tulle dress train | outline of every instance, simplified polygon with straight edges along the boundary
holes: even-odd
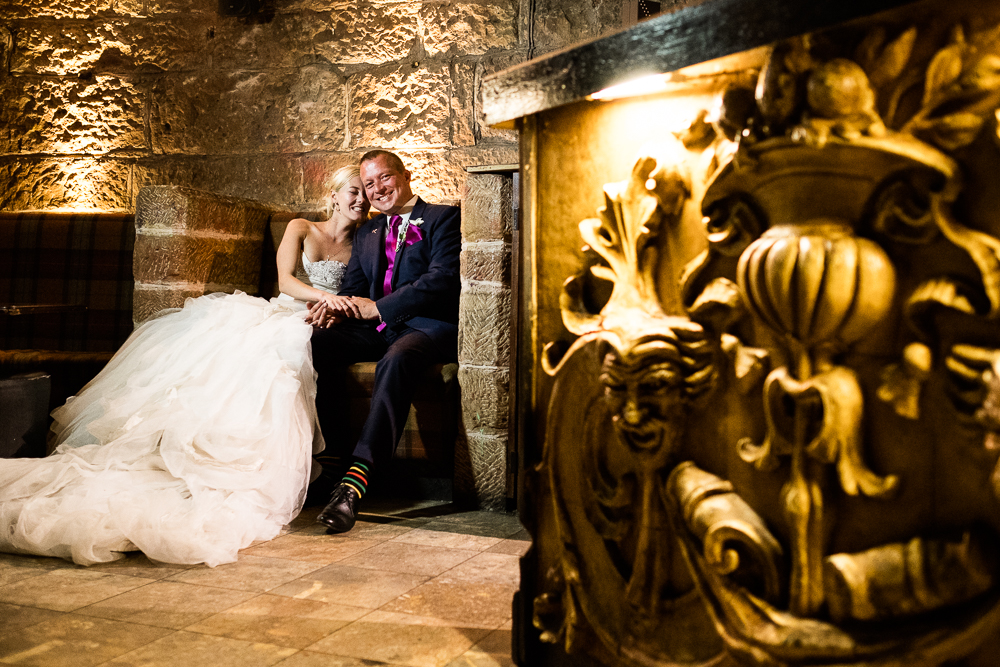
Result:
[[[138,549],[154,560],[171,563],[205,563],[211,566],[236,560],[239,548],[275,537],[302,507],[314,452],[322,449],[315,408],[316,378],[311,359],[311,326],[305,323],[305,304],[286,298],[267,300],[240,293],[209,295],[187,301],[183,309],[163,313],[138,328],[101,373],[75,397],[53,412],[57,449],[47,458],[0,460],[0,551],[56,556],[86,565],[120,558],[123,552]],[[303,263],[313,285],[335,292],[345,265],[339,262]]]

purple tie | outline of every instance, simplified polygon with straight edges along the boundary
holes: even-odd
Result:
[[[383,296],[388,295],[392,292],[391,281],[392,283],[393,270],[396,254],[396,247],[397,237],[402,218],[398,215],[394,215],[390,220],[390,226],[385,238],[385,250],[387,261],[387,266],[383,284]],[[386,328],[387,324],[384,321],[375,328],[380,332]]]
[[[402,218],[398,215],[394,215],[390,220],[390,226],[385,238],[385,249],[387,261],[387,266],[383,284],[383,295],[388,295],[392,293],[392,288],[391,284],[393,275],[393,270],[396,254],[396,247],[398,231]]]

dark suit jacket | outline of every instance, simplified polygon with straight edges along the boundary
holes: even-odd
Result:
[[[460,285],[461,224],[459,207],[428,204],[418,197],[409,220],[421,219],[422,240],[403,247],[396,255],[392,282],[393,292],[387,296],[382,295],[386,267],[385,246],[387,219],[382,213],[360,226],[355,236],[352,252],[339,294],[369,298],[376,301],[380,314],[390,328],[405,324],[426,334],[440,344],[453,345],[457,332]]]

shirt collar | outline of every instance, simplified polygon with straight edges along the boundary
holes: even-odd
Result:
[[[396,215],[401,216],[401,222],[409,220],[409,218],[417,201],[418,196],[414,195],[403,207]],[[387,215],[387,228],[391,223],[392,216]]]

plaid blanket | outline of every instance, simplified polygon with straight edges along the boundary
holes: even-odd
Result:
[[[99,352],[114,352],[132,332],[134,214],[120,213],[0,212],[0,304],[72,304],[86,306],[85,310],[57,314],[0,316],[0,349],[24,349]]]

